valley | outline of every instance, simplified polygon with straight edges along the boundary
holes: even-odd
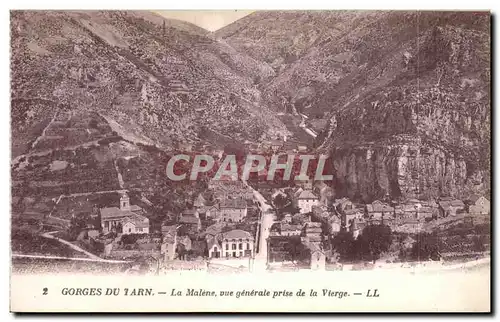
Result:
[[[363,248],[360,230],[376,226],[389,228],[390,239],[383,254],[363,251],[342,258],[341,262],[373,260],[420,260],[417,247],[437,246],[451,258],[489,254],[489,200],[491,192],[491,133],[490,16],[488,12],[298,11],[256,11],[212,33],[192,24],[143,11],[11,11],[11,177],[13,248],[23,269],[33,262],[54,262],[63,267],[79,267],[77,258],[110,261],[90,264],[111,271],[123,270],[125,265],[112,265],[128,258],[136,267],[132,272],[158,266],[163,259],[174,267],[185,260],[205,268],[205,258],[226,259],[226,265],[214,262],[212,269],[233,270],[227,258],[246,257],[259,260],[258,268],[269,268],[273,246],[279,252],[309,251],[308,267],[314,269],[313,253],[335,261],[334,238],[351,238],[341,245]],[[327,156],[334,180],[294,182],[262,179],[217,182],[208,171],[196,180],[169,181],[165,171],[170,159],[182,153],[190,157],[176,171],[183,173],[192,168],[194,156],[206,153],[218,164],[228,155],[236,155],[238,164],[250,153],[267,157],[306,154]],[[230,249],[224,235],[232,232],[246,243]],[[300,236],[300,247],[292,243],[284,245],[280,238]],[[274,205],[275,192],[287,203],[286,211]],[[426,258],[446,257],[433,250]],[[279,237],[275,245],[268,243],[270,236]],[[271,227],[279,224],[279,234]]]

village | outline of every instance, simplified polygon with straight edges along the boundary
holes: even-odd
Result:
[[[73,186],[70,190],[54,190],[54,194],[63,193],[31,209],[27,207],[19,218],[26,220],[36,215],[36,222],[51,228],[40,232],[43,241],[50,239],[68,247],[70,253],[61,253],[54,244],[55,254],[83,254],[97,261],[130,263],[129,271],[149,271],[157,274],[174,270],[246,271],[263,270],[334,270],[374,266],[425,261],[441,261],[445,258],[477,257],[485,255],[489,248],[490,202],[486,196],[474,195],[462,201],[448,196],[425,200],[393,200],[389,194],[367,203],[335,195],[335,182],[319,179],[315,171],[305,171],[300,157],[312,153],[310,147],[285,135],[277,135],[274,139],[264,140],[260,143],[246,142],[243,146],[222,148],[206,145],[183,144],[176,147],[176,152],[195,156],[202,152],[212,156],[216,162],[227,159],[227,155],[235,155],[239,172],[246,163],[243,156],[251,154],[262,156],[268,164],[279,163],[284,165],[264,167],[247,176],[228,175],[211,177],[210,170],[193,180],[175,181],[167,190],[155,191],[158,184],[157,170],[147,170],[150,163],[162,167],[159,162],[147,159],[147,155],[122,157],[115,160],[106,160],[102,168],[115,173],[116,182],[109,180],[102,188]],[[14,256],[46,256],[46,251],[24,250],[21,242]],[[284,163],[294,165],[288,172]],[[180,169],[189,169],[189,162]],[[115,143],[103,142],[111,147]],[[301,175],[291,178],[291,173]]]
[[[490,201],[484,196],[474,196],[467,200],[459,200],[449,197],[441,197],[434,200],[422,200],[410,199],[403,202],[393,201],[388,195],[381,199],[365,204],[354,202],[346,197],[336,198],[333,189],[322,181],[306,180],[297,182],[292,186],[279,187],[256,182],[210,179],[206,190],[198,194],[191,200],[187,200],[185,209],[177,213],[169,213],[159,225],[150,221],[148,211],[154,206],[144,195],[131,192],[139,205],[132,202],[128,190],[114,192],[105,205],[94,204],[86,215],[72,213],[69,228],[77,243],[103,259],[139,262],[148,262],[147,270],[158,274],[172,270],[252,271],[256,269],[275,270],[311,270],[342,269],[353,263],[372,263],[383,258],[386,264],[412,260],[442,260],[446,251],[439,248],[439,254],[430,254],[425,258],[411,258],[410,253],[421,241],[419,236],[430,235],[438,229],[457,226],[466,229],[489,223]],[[461,250],[457,252],[476,254],[486,251],[489,243],[488,238],[470,242],[475,251]],[[381,248],[367,253],[356,248],[370,247],[377,244],[382,244]],[[407,258],[395,258],[394,253],[400,254],[405,252],[409,254]],[[373,240],[363,239],[371,228]],[[382,255],[391,253],[392,257]],[[394,250],[395,243],[399,248]]]

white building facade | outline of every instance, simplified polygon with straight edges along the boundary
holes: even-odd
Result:
[[[230,258],[253,257],[254,253],[254,239],[252,235],[248,232],[241,230],[233,230],[223,235],[221,243],[222,257]]]
[[[300,194],[297,199],[297,205],[300,209],[300,213],[303,214],[312,212],[312,207],[315,206],[319,205],[319,199],[309,190],[305,190],[300,193]]]

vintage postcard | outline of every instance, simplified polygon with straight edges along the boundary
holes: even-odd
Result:
[[[490,312],[491,186],[491,13],[486,11],[10,11],[11,147],[11,312]]]

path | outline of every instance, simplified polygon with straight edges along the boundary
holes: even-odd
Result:
[[[43,156],[47,155],[51,153],[57,149],[45,149],[47,150],[43,150],[35,152],[31,152],[24,154],[20,155],[13,159],[11,164],[14,165],[18,163],[21,158],[24,158],[32,156]],[[66,151],[71,150],[76,150],[76,149],[81,147],[83,148],[93,146],[97,146],[99,145],[98,141],[102,139],[97,139],[99,140],[95,140],[86,142],[79,144],[58,148],[57,150],[62,150]]]
[[[117,192],[122,194],[128,192],[128,190],[126,189],[117,189],[115,190],[98,191],[79,193],[74,193],[67,195],[60,195],[59,197],[55,203],[51,211],[48,215],[49,218],[62,221],[65,223],[69,223],[69,220],[53,216],[52,214],[61,200],[64,198],[78,197],[82,196],[86,196],[96,194],[100,194]]]
[[[117,175],[117,177],[119,184],[120,188],[123,189],[124,187],[124,181],[121,173],[120,172],[119,168],[117,164],[117,159],[114,159],[113,164],[114,162],[114,167],[116,171]]]
[[[242,182],[252,190],[255,200],[257,200],[259,204],[260,212],[261,210],[259,233],[259,246],[259,250],[255,257],[254,268],[259,270],[266,269],[267,265],[267,239],[269,236],[271,227],[274,222],[274,215],[272,207],[268,204],[266,200],[261,193],[252,187],[245,181]]]
[[[65,260],[86,261],[95,262],[116,263],[130,263],[129,261],[111,260],[102,259],[84,258],[64,257],[58,256],[36,255],[21,254],[17,254],[13,253],[11,257],[20,258],[28,258],[49,259]]]
[[[41,235],[43,237],[56,240],[62,243],[67,245],[73,249],[80,252],[84,253],[92,259],[99,261],[106,261],[96,255],[89,252],[85,250],[80,247],[73,244],[63,239],[58,238],[53,236],[52,234],[56,233],[59,231],[55,231],[51,232],[48,232]]]
[[[45,135],[45,134],[47,130],[53,123],[55,119],[58,114],[58,111],[56,111],[53,116],[49,123],[47,125],[43,130],[40,136],[37,137],[36,140],[32,143],[30,151],[31,150],[32,150]]]
[[[302,116],[298,115],[299,116],[294,116],[289,114],[285,114],[278,117],[286,127],[288,131],[292,133],[292,140],[296,141],[300,145],[312,146],[316,137],[310,133],[313,133],[306,131],[305,124],[305,120]]]
[[[308,118],[306,115],[302,114],[299,115],[302,117],[302,120],[299,126],[300,127],[308,134],[314,138],[314,139],[316,138],[318,134],[313,130],[309,128],[307,128],[305,122]]]

